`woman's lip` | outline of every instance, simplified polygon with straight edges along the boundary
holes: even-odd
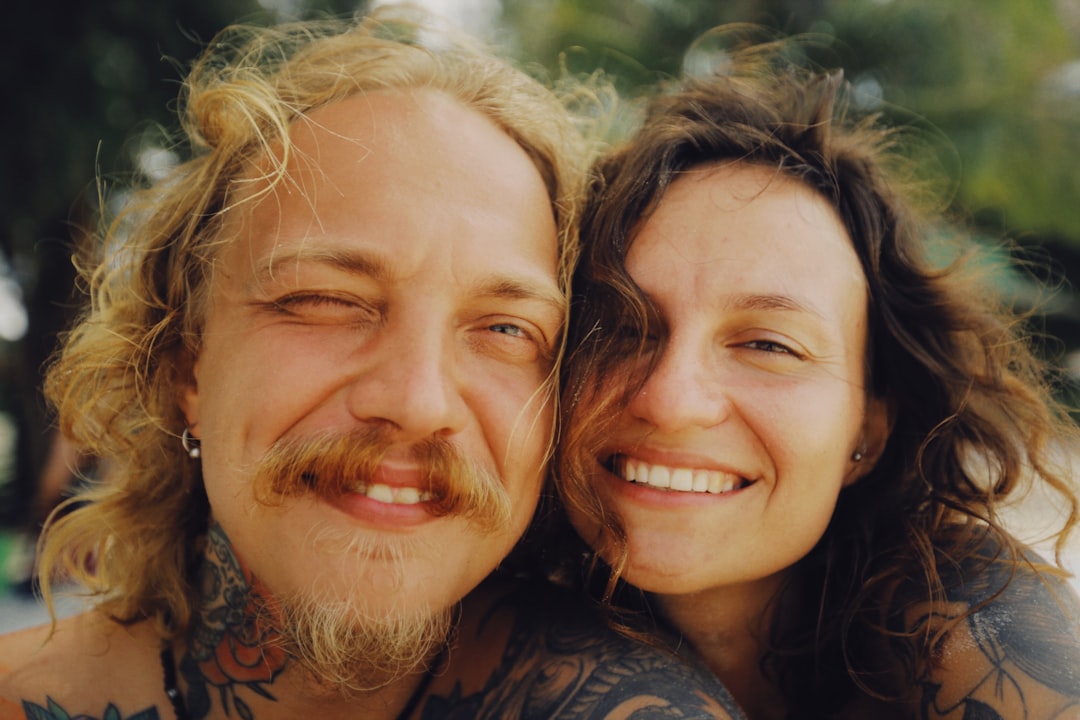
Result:
[[[750,479],[751,474],[743,471],[727,463],[719,461],[708,455],[685,451],[670,450],[647,447],[635,447],[631,450],[623,449],[613,449],[605,456],[601,456],[603,465],[611,467],[616,460],[625,459],[644,463],[655,466],[662,466],[673,469],[680,468],[695,470],[713,471]]]
[[[616,453],[609,458],[606,467],[614,477],[624,482],[666,492],[708,495],[724,495],[747,487],[754,482],[738,473],[716,468],[714,464],[668,464],[671,462],[650,462],[628,454]],[[681,462],[687,462],[684,457]]]

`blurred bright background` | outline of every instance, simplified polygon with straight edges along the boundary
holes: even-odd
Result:
[[[1011,242],[1026,257],[1049,263],[1052,269],[1034,278],[1005,273],[1002,280],[1021,306],[1039,304],[1045,351],[1064,371],[1060,391],[1071,399],[1080,380],[1080,302],[1069,281],[1080,274],[1080,0],[430,0],[419,2],[553,77],[564,67],[581,74],[602,68],[628,95],[709,56],[685,51],[698,34],[721,22],[750,22],[790,33],[817,33],[815,62],[842,69],[859,90],[860,102],[920,125],[929,142],[931,163],[949,179],[943,201],[987,243]],[[69,242],[94,224],[101,180],[109,202],[122,202],[123,179],[136,171],[152,176],[178,160],[168,141],[180,76],[204,43],[225,24],[354,12],[370,5],[352,0],[96,0],[82,3],[15,3],[5,9],[7,33],[0,54],[0,85],[5,92],[0,181],[0,590],[21,577],[27,543],[63,485],[44,478],[54,439],[39,392],[41,369],[74,305]],[[1037,499],[1019,514],[1018,529],[1033,538],[1055,510]]]

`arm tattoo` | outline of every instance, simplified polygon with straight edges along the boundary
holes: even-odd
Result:
[[[968,613],[964,618],[939,636],[931,661],[920,668],[921,718],[955,717],[967,720],[1000,720],[1017,716],[1066,718],[1070,712],[1080,714],[1080,599],[1062,580],[1038,573],[1023,564],[1014,568],[1010,562],[967,559],[946,579],[947,601],[909,617],[909,629],[933,634]]]
[[[213,524],[207,536],[206,560],[201,575],[202,606],[189,635],[186,651],[179,664],[179,670],[188,686],[186,702],[192,720],[197,720],[209,716],[215,696],[228,716],[234,711],[241,720],[252,720],[253,714],[241,691],[249,692],[270,700],[276,700],[267,688],[286,666],[287,655],[275,641],[276,634],[259,600],[256,581],[239,562],[221,528]]]
[[[78,715],[73,718],[70,714],[57,704],[52,698],[47,697],[47,708],[27,701],[23,701],[23,709],[27,720],[160,720],[156,707],[150,707],[131,715],[123,716],[115,705],[111,703],[107,706],[103,714],[99,719],[84,715]]]
[[[487,720],[503,718],[554,718],[573,720],[589,718],[623,717],[633,720],[659,720],[698,718],[743,717],[726,690],[707,670],[697,670],[671,653],[618,635],[585,608],[552,602],[551,593],[540,593],[540,602],[535,588],[520,591],[512,601],[517,607],[515,625],[499,666],[481,691],[463,698],[459,683],[448,697],[431,696],[427,700],[420,720],[466,717]]]

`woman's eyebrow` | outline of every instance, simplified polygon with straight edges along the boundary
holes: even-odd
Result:
[[[755,310],[797,312],[809,314],[824,319],[825,315],[811,303],[792,295],[767,293],[741,293],[729,297],[724,304],[732,309],[739,310]]]

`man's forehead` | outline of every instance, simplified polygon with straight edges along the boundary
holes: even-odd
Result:
[[[238,200],[261,196],[272,188],[289,193],[304,190],[307,185],[327,180],[323,167],[347,155],[349,162],[368,163],[370,158],[392,159],[401,163],[418,160],[417,175],[431,176],[422,171],[425,154],[420,148],[448,155],[482,135],[501,138],[504,153],[511,152],[526,158],[539,177],[541,171],[519,143],[487,115],[440,90],[421,88],[387,88],[358,92],[315,108],[295,119],[289,127],[287,136],[274,138],[252,157],[248,165],[232,185],[232,193]]]
[[[292,123],[287,138],[278,138],[253,157],[248,167],[231,183],[227,213],[254,204],[297,205],[300,200],[317,209],[328,196],[348,193],[356,182],[371,178],[370,194],[385,195],[391,192],[418,193],[460,187],[459,202],[469,202],[486,180],[490,191],[503,193],[508,201],[527,189],[507,181],[516,170],[517,178],[542,189],[545,214],[554,222],[555,210],[548,187],[531,155],[490,117],[443,92],[424,88],[403,88],[357,93],[316,108]]]
[[[281,144],[278,156],[266,155],[258,169],[237,183],[236,198],[228,224],[235,249],[223,256],[230,274],[237,272],[260,283],[287,280],[301,271],[330,270],[363,276],[386,283],[397,280],[435,282],[430,267],[443,265],[461,277],[460,285],[501,295],[528,294],[563,304],[558,278],[558,246],[554,215],[543,179],[522,147],[485,116],[440,93],[428,91],[381,91],[343,100],[313,112],[311,118],[295,125],[290,145]],[[266,177],[277,161],[282,173]]]

